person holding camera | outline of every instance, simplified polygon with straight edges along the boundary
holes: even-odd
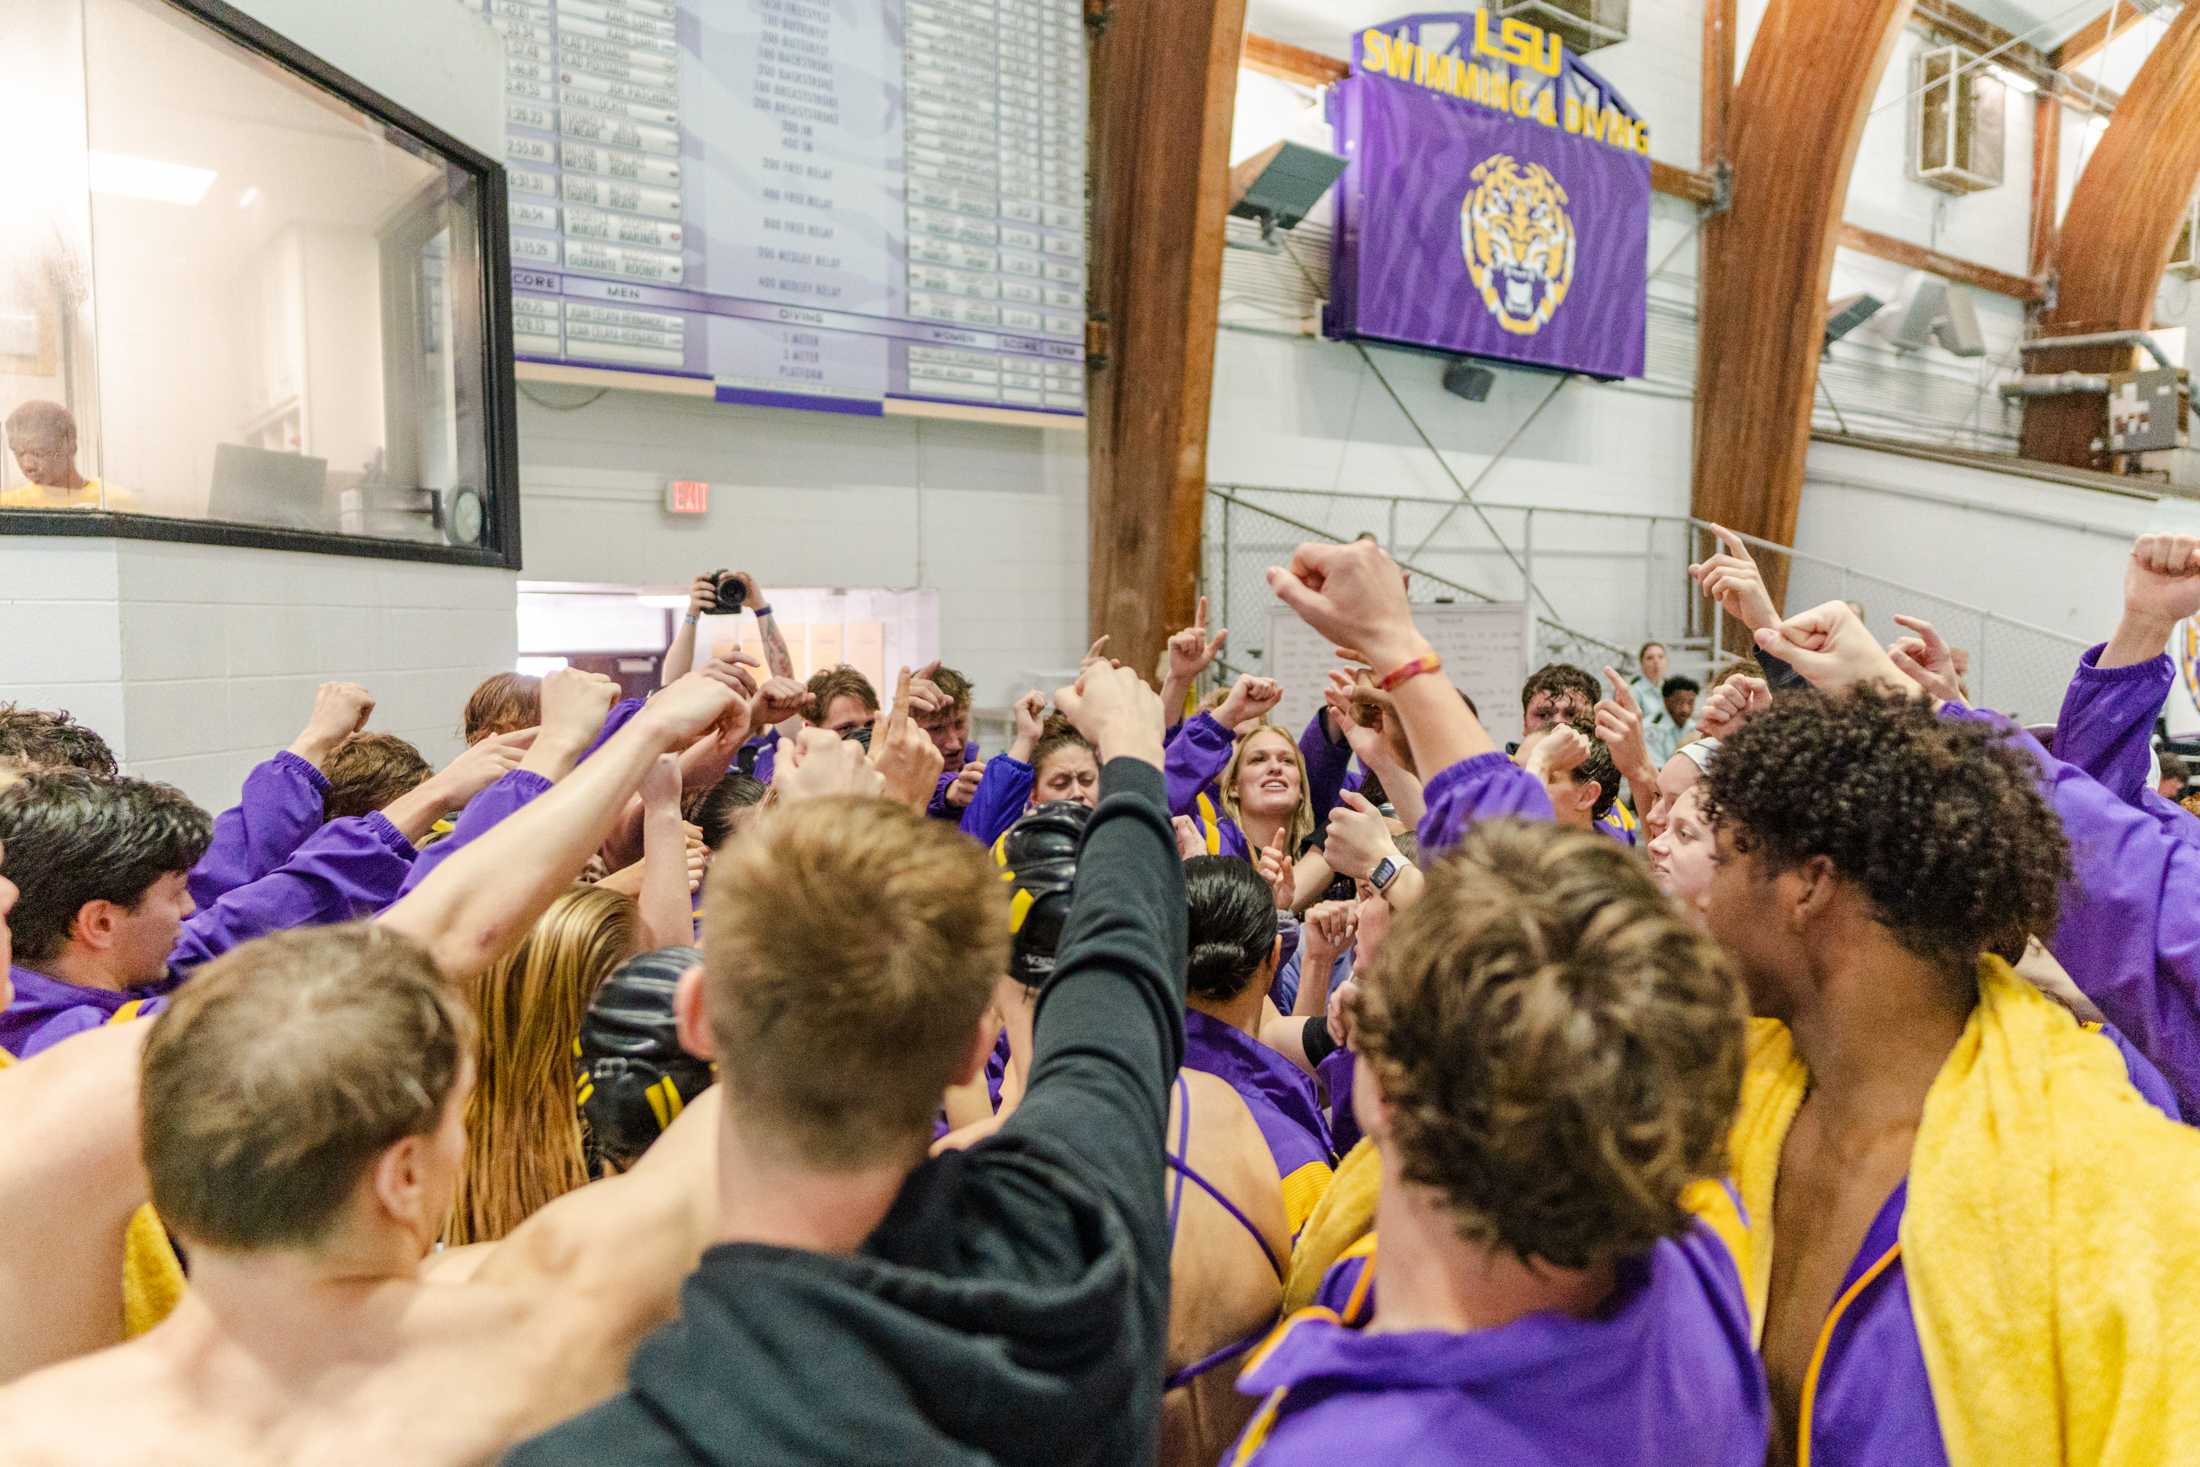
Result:
[[[699,620],[706,616],[736,615],[745,610],[756,616],[768,674],[773,678],[793,678],[793,661],[768,601],[751,571],[719,571],[697,575],[691,583],[689,602],[683,621],[664,657],[660,675],[660,687],[668,686],[694,666]]]

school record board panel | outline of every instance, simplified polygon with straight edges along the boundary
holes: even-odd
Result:
[[[891,399],[1074,417],[1084,414],[1086,38],[1080,0],[461,0],[481,7],[504,36],[516,353],[523,360],[708,380],[720,400],[877,415]]]

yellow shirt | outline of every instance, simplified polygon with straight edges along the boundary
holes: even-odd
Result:
[[[102,482],[94,478],[77,490],[64,490],[28,484],[0,491],[0,509],[71,509],[125,511],[137,508],[134,497],[119,491],[107,492],[104,499]]]

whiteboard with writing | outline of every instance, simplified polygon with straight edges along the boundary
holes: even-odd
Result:
[[[1472,698],[1488,731],[1502,745],[1521,737],[1520,690],[1529,673],[1529,620],[1525,602],[1415,605],[1415,625],[1444,660],[1444,671],[1454,685]],[[1340,665],[1331,642],[1311,629],[1285,606],[1269,610],[1263,672],[1283,685],[1283,701],[1273,718],[1294,732],[1304,727],[1320,704],[1328,672]]]

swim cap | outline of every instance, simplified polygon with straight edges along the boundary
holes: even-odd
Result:
[[[1700,773],[1708,773],[1709,763],[1720,747],[1720,739],[1709,737],[1701,737],[1677,749],[1676,754],[1686,757],[1698,767]]]
[[[575,1045],[577,1061],[576,1095],[592,1158],[610,1162],[623,1171],[631,1167],[692,1099],[712,1084],[711,1065],[688,1054],[679,1043],[673,998],[679,976],[702,961],[698,947],[675,947],[642,954],[623,964],[601,985],[584,1015]]]
[[[998,842],[993,850],[1004,881],[1011,883],[1012,976],[1028,987],[1040,987],[1051,975],[1076,876],[1078,851],[1092,811],[1076,802],[1053,802],[1039,806],[1020,819]]]

